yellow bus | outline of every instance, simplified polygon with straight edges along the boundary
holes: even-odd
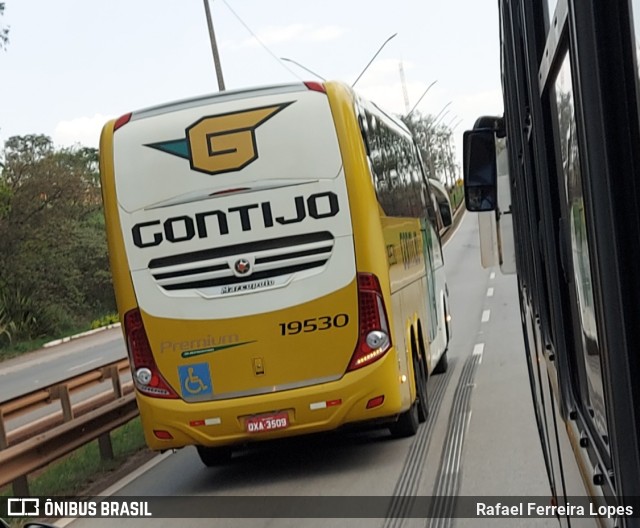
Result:
[[[396,436],[411,436],[428,414],[426,383],[430,374],[447,369],[446,353],[450,335],[448,297],[438,226],[451,223],[451,207],[445,194],[436,192],[425,175],[418,148],[405,126],[339,82],[305,83],[221,93],[130,113],[104,125],[100,147],[101,176],[113,282],[147,444],[157,451],[194,444],[206,466],[228,461],[234,446],[251,442],[337,429],[345,424],[380,423]]]

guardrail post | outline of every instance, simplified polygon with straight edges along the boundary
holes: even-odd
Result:
[[[102,461],[109,460],[113,460],[114,456],[113,448],[110,433],[106,433],[98,437],[98,441],[100,456]]]
[[[51,397],[55,399],[59,399],[61,404],[63,415],[63,419],[65,422],[73,420],[74,416],[70,398],[69,389],[68,385],[59,385],[53,387],[49,390]]]
[[[12,482],[12,486],[13,492],[14,497],[29,497],[30,495],[29,489],[28,480],[27,476],[23,475]]]
[[[1,407],[0,410],[0,450],[6,449],[8,446],[8,442],[5,423],[4,420],[3,411]]]
[[[117,399],[123,396],[122,385],[118,368],[117,366],[112,366],[109,370],[109,374],[111,378],[112,382],[113,389],[116,399]]]
[[[111,378],[115,399],[122,397],[123,393],[118,366],[113,364],[110,368],[102,370],[103,379],[107,376]],[[101,460],[112,460],[114,457],[113,447],[109,431],[108,432],[98,437],[99,449]]]

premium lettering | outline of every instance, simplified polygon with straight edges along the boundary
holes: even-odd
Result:
[[[321,219],[335,216],[339,211],[338,196],[332,192],[311,194],[310,197],[296,196],[287,211],[279,211],[279,215],[275,217],[271,202],[254,203],[222,210],[215,210],[198,213],[192,216],[183,215],[169,218],[163,221],[159,220],[138,223],[132,227],[132,238],[135,245],[140,248],[154,247],[164,242],[177,243],[191,240],[195,238],[202,239],[212,236],[222,236],[230,234],[229,225],[230,219],[238,219],[243,232],[250,231],[258,225],[265,228],[273,228],[276,224],[283,225],[299,223],[309,217],[313,219]]]
[[[169,352],[187,351],[191,350],[237,343],[239,342],[239,336],[236,334],[229,334],[231,335],[213,336],[209,335],[190,340],[176,341],[162,341],[160,345],[160,353]]]

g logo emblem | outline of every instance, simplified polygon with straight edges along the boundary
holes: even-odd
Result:
[[[147,146],[171,154],[188,159],[193,170],[213,175],[221,173],[241,170],[258,158],[258,152],[255,133],[256,128],[292,103],[280,104],[212,116],[204,117],[191,125],[185,130],[186,139],[173,140],[145,145]]]
[[[247,275],[251,270],[251,265],[249,261],[245,259],[240,259],[235,262],[234,267],[237,273],[241,275]]]

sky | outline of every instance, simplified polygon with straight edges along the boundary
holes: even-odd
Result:
[[[278,60],[286,56],[327,79],[353,83],[382,44],[395,33],[357,83],[355,90],[392,114],[407,113],[400,68],[402,64],[410,109],[430,85],[435,81],[416,109],[424,114],[441,115],[440,122],[454,127],[457,155],[460,159],[462,131],[471,128],[478,115],[501,115],[498,0],[370,0],[209,0],[226,90],[318,79],[295,64]],[[137,109],[218,91],[203,0],[7,0],[0,25],[9,27],[9,46],[0,53],[0,144],[13,135],[42,134],[50,136],[59,147],[79,144],[97,148],[101,127],[109,119]]]

